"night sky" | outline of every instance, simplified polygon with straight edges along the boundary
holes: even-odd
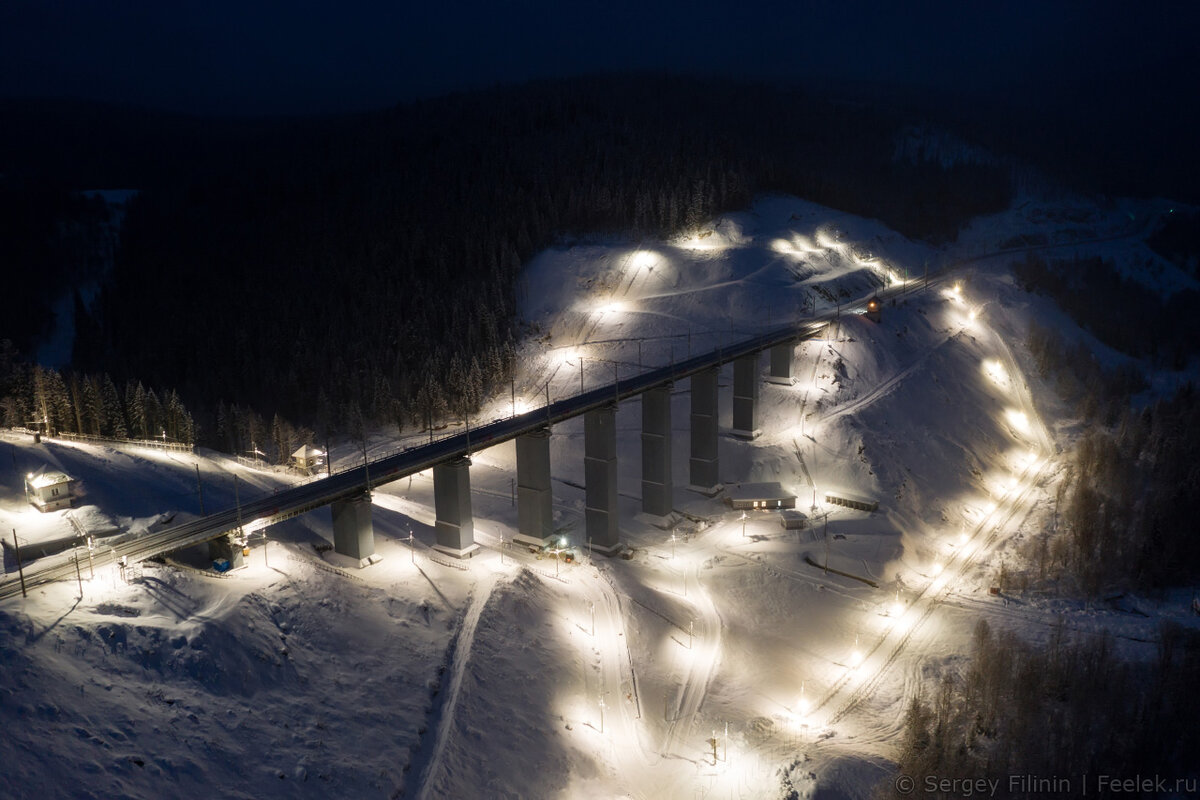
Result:
[[[916,3],[900,2],[659,3],[579,0],[555,3],[509,2],[283,2],[62,0],[7,0],[0,9],[0,95],[72,97],[203,113],[268,114],[366,110],[451,91],[542,78],[617,71],[648,70],[774,79],[886,81],[917,88],[1036,94],[1118,81],[1124,93],[1193,79],[1196,60],[1188,55],[1200,18],[1196,3],[1070,2],[1045,1]]]

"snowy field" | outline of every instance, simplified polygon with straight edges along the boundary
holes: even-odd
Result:
[[[391,483],[373,496],[378,565],[351,571],[314,547],[333,541],[328,509],[279,524],[254,539],[246,567],[225,577],[183,565],[151,565],[122,578],[102,544],[201,511],[225,507],[302,479],[209,453],[169,454],[0,435],[0,524],[26,548],[91,532],[99,547],[80,553],[81,580],[43,587],[0,605],[0,713],[6,788],[20,796],[133,797],[198,796],[583,798],[866,797],[889,776],[906,699],[928,673],[963,659],[977,619],[1039,641],[1061,621],[1082,636],[1108,629],[1130,658],[1151,657],[1160,618],[1191,624],[1184,595],[1136,602],[1147,617],[1050,597],[991,595],[1001,565],[1020,570],[1017,544],[1047,524],[1074,424],[1032,371],[1023,343],[1030,318],[1082,336],[1052,305],[1017,288],[1007,267],[1022,246],[1106,255],[1167,291],[1192,280],[1153,255],[1142,242],[1163,210],[1159,204],[1022,203],[1005,214],[979,220],[947,251],[914,244],[878,224],[792,198],[767,198],[686,240],[565,243],[530,262],[519,287],[525,331],[518,376],[480,415],[497,418],[591,387],[868,296],[878,289],[954,266],[947,279],[886,304],[880,324],[851,314],[796,350],[793,385],[761,384],[757,439],[720,438],[722,483],[780,482],[813,520],[806,530],[783,530],[775,512],[738,512],[687,487],[689,386],[682,380],[673,392],[675,514],[665,519],[640,514],[640,403],[626,401],[618,411],[621,530],[633,559],[588,558],[583,527],[583,420],[557,425],[552,440],[555,524],[578,558],[566,563],[501,546],[516,534],[513,443],[475,453],[471,473],[478,556],[461,564],[433,553],[432,479],[428,473]],[[48,465],[81,480],[76,509],[40,514],[25,501],[23,475]],[[874,514],[823,503],[826,490],[875,499]],[[721,372],[721,425],[729,430],[731,367]],[[333,453],[346,466],[361,457],[354,442]],[[398,442],[381,430],[370,443],[380,453]]]

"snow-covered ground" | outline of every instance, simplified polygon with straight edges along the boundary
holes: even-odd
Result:
[[[1039,639],[1060,619],[1083,635],[1109,629],[1131,657],[1150,656],[1159,617],[1186,617],[1186,596],[1139,602],[1149,618],[1055,598],[991,596],[1001,562],[1017,569],[1016,541],[1038,533],[1052,511],[1065,421],[1038,413],[1059,406],[1032,373],[1022,342],[1031,317],[1070,329],[1069,321],[1015,286],[1000,250],[1071,243],[1134,265],[1151,256],[1141,240],[1161,210],[1157,204],[1028,203],[974,225],[946,252],[911,243],[880,225],[791,198],[767,198],[684,241],[563,244],[529,263],[520,288],[527,331],[513,395],[503,391],[481,415],[490,420],[564,395],[684,357],[953,263],[961,263],[949,280],[886,305],[880,325],[849,314],[824,337],[797,347],[794,386],[762,383],[757,440],[720,439],[720,475],[726,485],[775,480],[796,494],[815,525],[785,532],[774,513],[742,514],[687,488],[689,386],[681,380],[673,398],[676,514],[665,520],[640,514],[640,406],[632,400],[618,410],[621,529],[633,559],[589,559],[584,546],[582,420],[558,425],[552,438],[555,526],[580,558],[567,564],[500,546],[516,532],[513,443],[476,453],[471,474],[479,556],[460,564],[433,554],[432,479],[426,472],[377,491],[373,516],[381,564],[347,572],[312,546],[332,541],[328,510],[276,525],[254,543],[247,567],[222,578],[183,568],[151,566],[127,584],[99,550],[83,560],[82,582],[54,585],[0,605],[0,693],[6,785],[24,796],[162,796],[649,797],[867,796],[890,769],[905,699],[929,670],[962,658],[979,617]],[[81,478],[85,494],[71,516],[88,531],[128,535],[168,516],[233,505],[236,482],[241,499],[301,478],[220,458],[126,450],[0,438],[0,522],[28,543],[72,535],[66,511],[41,515],[25,503],[21,476],[46,464]],[[826,489],[875,498],[875,514],[823,504]],[[729,429],[729,369],[722,372],[722,426]],[[334,453],[347,463],[360,459],[356,444]],[[374,447],[395,444],[381,431]]]

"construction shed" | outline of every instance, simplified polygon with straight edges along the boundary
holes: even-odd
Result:
[[[878,509],[878,501],[873,499],[849,493],[843,492],[826,491],[824,494],[825,502],[829,504],[837,505],[862,511],[873,512]]]
[[[726,493],[725,502],[735,510],[746,509],[771,510],[795,508],[796,502],[796,494],[785,491],[780,483],[774,481],[768,483],[754,483],[738,484],[732,487],[726,487]]]
[[[808,517],[804,512],[794,509],[789,509],[781,512],[780,517],[781,526],[787,530],[796,530],[808,528]]]

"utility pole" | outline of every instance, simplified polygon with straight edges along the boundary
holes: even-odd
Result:
[[[240,507],[240,497],[238,483],[238,477],[235,473],[234,478],[235,502],[237,513],[237,519],[239,536],[244,536]]]
[[[360,441],[361,441],[362,450],[364,462],[364,472],[367,494],[370,495],[371,487],[369,472],[369,465],[365,435],[365,430],[363,437]]]
[[[197,490],[201,515],[206,516],[203,498],[201,477],[198,463],[195,467],[197,486]]]
[[[829,541],[827,527],[828,512],[824,518],[824,530],[823,535],[825,546],[825,554],[824,573],[828,575]]]
[[[82,582],[77,550],[77,545],[76,550],[73,554],[73,558],[76,571],[79,588],[79,597],[81,601],[83,598],[83,593]]]
[[[26,588],[23,572],[23,567],[19,549],[19,542],[15,528],[12,529],[14,544],[14,551],[17,562],[22,594],[23,598],[27,597]]]

